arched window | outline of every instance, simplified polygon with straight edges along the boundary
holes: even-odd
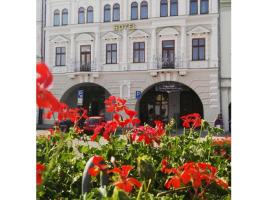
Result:
[[[131,5],[131,20],[137,20],[138,18],[138,3],[137,2],[133,2]]]
[[[170,16],[177,16],[178,14],[178,0],[171,0],[170,5]]]
[[[104,22],[110,22],[111,20],[111,6],[108,4],[104,6]]]
[[[208,14],[209,10],[209,1],[207,0],[201,0],[200,5],[200,14]]]
[[[198,14],[198,0],[190,0],[190,15],[193,15]]]
[[[68,23],[68,10],[67,9],[63,9],[62,12],[62,25],[67,25]]]
[[[54,11],[54,26],[59,26],[60,24],[60,12],[58,9]]]
[[[93,14],[93,8],[94,7],[90,6],[87,8],[87,23],[93,23],[93,17],[94,19]]]
[[[146,1],[142,1],[140,7],[141,5],[140,14],[140,18],[143,19],[147,19],[148,17],[148,3]]]
[[[82,7],[80,7],[78,11],[78,23],[80,24],[84,24],[85,22],[85,9]]]
[[[120,21],[120,6],[117,2],[117,4],[114,4],[113,7],[113,21]]]
[[[161,0],[160,3],[160,15],[161,17],[165,17],[168,16],[168,4],[167,0]]]

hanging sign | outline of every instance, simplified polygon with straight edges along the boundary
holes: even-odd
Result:
[[[77,104],[78,106],[82,106],[83,105],[83,101],[84,91],[82,90],[78,90],[77,97]]]

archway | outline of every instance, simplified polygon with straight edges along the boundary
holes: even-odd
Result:
[[[61,99],[61,102],[63,102],[67,104],[70,108],[82,107],[88,111],[88,116],[104,116],[106,120],[111,119],[110,114],[106,113],[105,111],[105,107],[104,100],[110,96],[110,93],[103,87],[97,84],[93,83],[83,83],[75,85],[67,90],[64,94]]]
[[[181,83],[172,81],[166,81],[164,82],[160,82],[152,85],[143,91],[142,97],[137,103],[137,109],[139,112],[139,117],[142,123],[154,124],[153,123],[154,120],[160,120],[166,123],[172,118],[176,119],[177,127],[182,127],[180,116],[192,113],[199,113],[203,118],[203,105],[200,99],[196,93],[189,87]]]

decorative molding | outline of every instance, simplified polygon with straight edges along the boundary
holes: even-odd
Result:
[[[163,28],[158,34],[158,36],[161,36],[159,37],[164,36],[175,35],[176,36],[180,34],[175,28],[171,27],[165,27],[167,28]]]
[[[120,83],[120,97],[123,98],[129,99],[130,97],[130,84],[131,86],[130,80],[122,80]]]
[[[110,32],[106,33],[106,34],[102,36],[102,39],[106,41],[111,41],[120,40],[121,38],[121,36],[120,35],[113,32]]]
[[[75,39],[77,41],[89,41],[87,42],[91,41],[94,41],[94,39],[92,35],[88,33],[83,33],[78,35],[77,35]]]
[[[69,39],[62,35],[57,35],[59,36],[52,37],[50,40],[50,42],[58,43],[62,43],[65,42],[63,43],[67,42],[65,43],[69,42]]]
[[[202,26],[197,26],[191,29],[191,30],[187,32],[187,35],[195,35],[206,34],[210,33],[210,30]]]
[[[147,33],[141,30],[137,30],[135,31],[130,34],[129,33],[129,38],[132,39],[144,38],[148,38],[150,35]]]

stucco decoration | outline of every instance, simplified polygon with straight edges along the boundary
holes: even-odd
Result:
[[[168,28],[164,28],[157,34],[161,37],[162,36],[166,36],[175,35],[175,36],[179,35],[179,33],[176,29],[171,27],[166,27]]]
[[[113,41],[121,39],[121,36],[120,35],[113,32],[110,32],[106,33],[106,34],[102,36],[102,39],[106,41]]]
[[[75,40],[78,41],[89,41],[87,42],[91,41],[94,41],[94,39],[92,35],[88,33],[84,33],[77,35],[77,36]]]
[[[68,43],[69,41],[69,39],[62,35],[57,35],[59,36],[52,37],[50,40],[51,43]]]
[[[206,34],[210,33],[210,30],[202,26],[197,26],[193,28],[187,32],[187,35],[197,35]]]
[[[137,30],[135,31],[130,34],[129,33],[129,38],[132,39],[144,38],[148,38],[149,36],[149,34],[141,30]]]

